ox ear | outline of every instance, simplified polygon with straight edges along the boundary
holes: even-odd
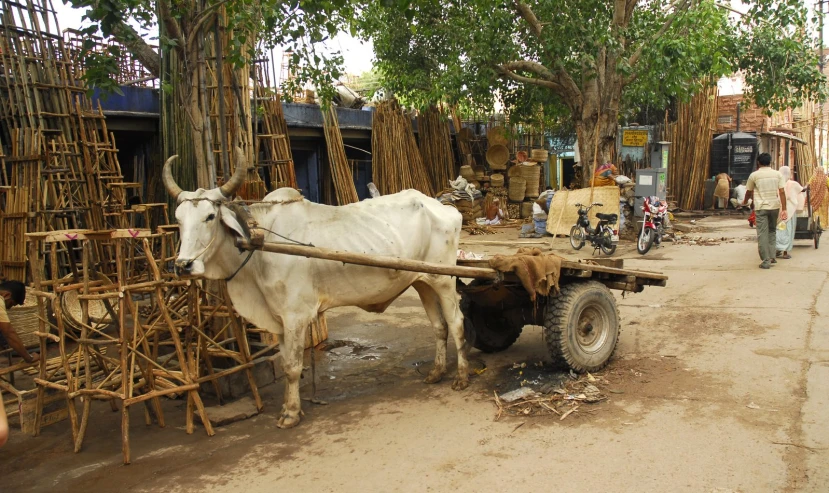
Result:
[[[247,236],[237,218],[236,213],[226,206],[221,204],[220,209],[220,214],[221,220],[224,225],[235,233],[238,237],[246,238]]]

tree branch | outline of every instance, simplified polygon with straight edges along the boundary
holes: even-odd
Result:
[[[653,36],[647,40],[642,42],[631,56],[629,59],[629,66],[632,68],[638,63],[645,46],[653,42],[665,34],[679,15],[687,10],[691,4],[690,0],[678,0],[679,4],[675,4],[675,9],[668,17],[658,32]]]
[[[160,16],[164,24],[164,26],[169,38],[176,40],[179,44],[175,47],[181,52],[184,53],[184,44],[185,40],[182,31],[181,27],[178,21],[172,14],[170,3],[166,0],[159,0],[157,3]]]
[[[557,79],[556,75],[546,67],[539,63],[530,61],[515,61],[502,64],[499,67],[509,71],[527,71],[532,72],[540,76],[543,80],[555,83],[560,86]]]
[[[521,16],[529,25],[531,30],[536,37],[540,37],[542,30],[542,25],[529,6],[519,0],[515,0],[515,5],[516,9]]]
[[[135,29],[122,21],[112,26],[112,34],[115,39],[126,47],[129,51],[153,76],[160,77],[161,71],[161,60],[157,51],[145,41],[135,30]]]
[[[579,88],[559,58],[546,54],[553,59],[557,70],[552,78],[547,78],[548,81],[552,81],[561,86],[564,92],[562,95],[567,98],[580,98],[581,92]],[[542,51],[547,53],[543,46],[543,40],[541,36],[543,26],[529,6],[520,0],[515,0],[515,7],[520,16],[526,21],[529,26],[531,31],[542,44]],[[548,74],[551,71],[547,70]]]
[[[535,85],[548,88],[553,90],[558,94],[564,96],[564,88],[559,84],[553,81],[529,77],[519,75],[509,69],[504,65],[497,65],[494,69],[502,76],[520,83]],[[520,62],[511,62],[514,63],[522,63]]]

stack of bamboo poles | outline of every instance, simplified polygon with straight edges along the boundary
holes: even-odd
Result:
[[[340,131],[335,107],[331,104],[322,109],[324,131],[328,152],[331,176],[335,191],[338,205],[343,205],[359,202],[359,200],[354,183],[352,172],[347,159],[341,133]]]
[[[433,190],[438,191],[443,190],[449,185],[449,181],[455,179],[457,170],[454,162],[448,123],[438,108],[432,106],[418,116],[418,124],[420,151],[425,165],[430,177]]]
[[[800,109],[800,120],[797,122],[798,126],[795,131],[795,135],[807,143],[805,144],[795,141],[791,142],[795,145],[797,181],[804,185],[810,181],[817,161],[815,139],[815,104],[811,102],[806,102]]]
[[[402,109],[396,100],[382,102],[377,105],[372,124],[372,175],[374,183],[382,195],[395,193],[408,189],[416,189],[429,196],[434,196],[434,189],[424,164],[414,136],[411,119]]]
[[[704,184],[709,167],[712,135],[716,122],[717,85],[712,85],[703,88],[687,103],[680,104],[677,109],[677,120],[671,124],[666,121],[665,128],[666,140],[672,142],[670,149],[668,177],[668,194],[674,198],[680,208],[690,210],[703,209]]]

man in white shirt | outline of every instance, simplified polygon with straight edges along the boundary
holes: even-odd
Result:
[[[743,204],[747,190],[747,188],[740,180],[736,180],[736,187],[734,188],[734,192],[735,198],[731,198],[730,202],[735,209],[741,209],[746,207],[750,208],[753,201],[749,200],[745,206]]]
[[[781,209],[781,204],[786,204],[785,187],[785,179],[781,173],[770,168],[771,156],[767,153],[762,153],[758,158],[759,169],[752,173],[747,182],[747,192],[742,204],[747,205],[748,200],[754,199],[754,205],[756,217],[756,226],[758,241],[758,249],[762,262],[759,268],[768,269],[775,263],[776,247],[776,227],[779,218],[785,221],[788,217],[785,208]]]

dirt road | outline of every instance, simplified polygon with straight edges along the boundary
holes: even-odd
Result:
[[[318,397],[330,402],[326,407],[304,403],[305,417],[298,429],[278,430],[275,425],[281,398],[281,383],[265,388],[266,411],[259,416],[218,429],[214,438],[183,433],[183,412],[172,413],[166,430],[144,426],[140,419],[133,420],[133,465],[120,466],[119,415],[103,409],[80,454],[72,454],[67,426],[48,427],[38,439],[15,434],[0,454],[0,491],[168,491],[172,492],[369,491],[536,491],[552,488],[568,491],[691,491],[696,492],[829,491],[829,307],[829,264],[825,252],[804,243],[770,271],[759,270],[755,243],[742,239],[754,235],[742,218],[699,220],[710,229],[703,236],[731,239],[713,246],[667,244],[640,258],[629,246],[619,250],[628,267],[667,272],[670,277],[668,288],[651,288],[619,300],[624,326],[616,357],[602,376],[611,384],[610,400],[582,407],[563,421],[556,416],[496,419],[492,395],[514,388],[528,375],[515,375],[514,363],[534,364],[547,360],[539,328],[527,327],[515,347],[494,356],[472,351],[472,366],[479,370],[467,391],[452,392],[449,379],[432,387],[420,383],[433,356],[433,337],[415,293],[407,293],[380,316],[344,308],[329,316],[331,348],[320,355]],[[470,244],[497,238],[469,237],[465,250],[494,253],[504,248]],[[542,383],[568,377],[541,368],[531,377]],[[557,240],[556,248],[574,258],[565,240]]]

